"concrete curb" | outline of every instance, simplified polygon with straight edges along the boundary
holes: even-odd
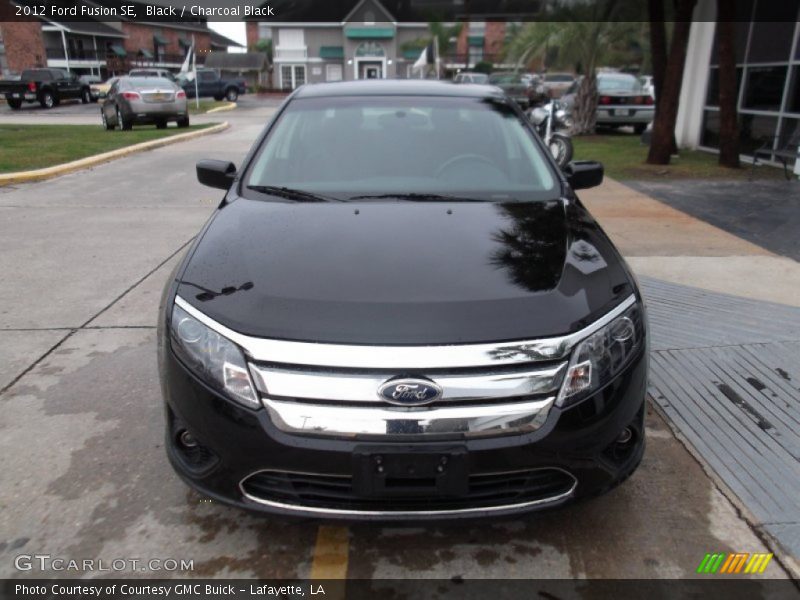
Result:
[[[233,110],[239,106],[236,102],[230,102],[226,105],[211,109],[205,112],[205,114],[210,114],[220,112]]]
[[[133,145],[62,164],[35,170],[4,174],[0,174],[0,187],[14,184],[45,180],[115,160],[133,154],[223,131],[231,125],[227,121],[223,123],[196,131],[189,132]]]

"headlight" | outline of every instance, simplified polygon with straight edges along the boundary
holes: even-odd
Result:
[[[574,348],[568,369],[556,405],[563,407],[577,403],[605,385],[626,366],[641,344],[644,337],[642,307],[638,304],[634,304],[617,318],[582,341]]]
[[[233,343],[188,314],[186,311],[175,305],[172,312],[171,329],[172,346],[178,356],[199,376],[212,386],[226,393],[235,401],[250,408],[259,408],[260,404],[252,383],[242,351]]]

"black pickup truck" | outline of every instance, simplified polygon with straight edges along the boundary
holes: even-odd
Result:
[[[195,81],[183,75],[178,75],[178,83],[186,93],[188,98],[193,98],[196,94],[200,97],[212,97],[216,100],[220,100],[225,99],[231,102],[235,102],[239,95],[246,93],[246,83],[243,78],[231,79],[227,79],[221,78],[218,72],[213,69],[197,69],[197,85],[195,85]]]
[[[33,103],[38,101],[43,108],[51,108],[58,105],[62,100],[71,99],[79,99],[85,104],[92,101],[90,86],[76,75],[60,69],[38,68],[23,71],[19,80],[0,80],[0,94],[4,95],[9,106],[15,110],[19,109],[23,102]]]

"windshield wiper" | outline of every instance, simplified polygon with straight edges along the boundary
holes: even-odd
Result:
[[[350,200],[375,199],[393,199],[413,201],[431,201],[454,202],[487,202],[488,200],[473,198],[427,193],[400,193],[398,194],[364,195],[350,197]]]
[[[281,186],[250,185],[246,188],[256,192],[281,197],[287,199],[305,202],[341,202],[342,200],[298,189]]]

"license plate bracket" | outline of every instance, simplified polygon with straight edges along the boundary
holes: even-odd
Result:
[[[466,448],[462,446],[454,446],[437,449],[408,446],[398,447],[358,446],[353,453],[353,490],[356,495],[370,497],[464,496],[468,491],[468,469]]]

